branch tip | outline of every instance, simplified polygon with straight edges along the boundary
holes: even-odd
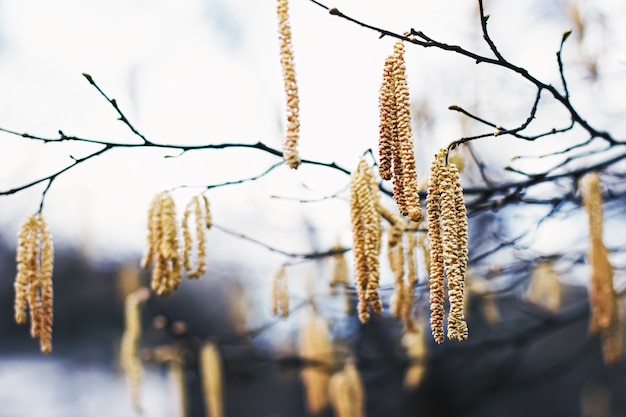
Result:
[[[462,109],[457,105],[450,105],[448,108],[449,110],[458,111]]]
[[[571,34],[572,32],[572,30],[567,30],[569,31],[565,31],[563,34],[561,42],[564,43]]]
[[[87,73],[82,73],[83,77],[85,77],[90,84],[94,84],[94,83],[93,79],[91,75]]]

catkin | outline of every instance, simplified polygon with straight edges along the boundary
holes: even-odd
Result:
[[[43,216],[40,212],[35,216],[29,216],[22,224],[19,231],[16,257],[17,265],[17,272],[14,284],[15,294],[14,306],[16,323],[21,324],[26,323],[27,309],[30,317],[30,336],[39,338],[41,353],[51,353],[52,347],[53,300],[53,285],[52,280],[54,251],[52,237]]]
[[[427,212],[428,220],[427,225],[430,248],[429,255],[430,262],[429,277],[430,303],[431,316],[430,320],[432,333],[434,338],[437,343],[442,343],[444,340],[444,284],[445,278],[443,260],[443,251],[440,222],[440,190],[439,185],[441,181],[441,172],[445,157],[445,151],[440,151],[435,157],[431,166],[428,186],[427,203]]]
[[[331,290],[338,286],[345,287],[349,286],[348,266],[345,255],[345,253],[337,253],[332,256],[333,265],[333,269],[331,279],[329,283]],[[338,241],[332,248],[333,251],[341,251],[343,248],[340,241]]]
[[[154,197],[148,212],[148,235],[147,250],[142,261],[142,266],[146,268],[153,264],[151,287],[158,295],[165,295],[177,288],[180,282],[184,260],[179,253],[178,234],[175,204],[173,199],[168,192],[161,192]]]
[[[592,334],[609,327],[614,308],[613,269],[608,259],[608,254],[603,242],[603,220],[602,201],[599,175],[595,173],[585,175],[582,182],[583,204],[588,216],[588,220],[590,247],[588,257],[591,267],[591,277],[589,289],[589,296],[591,311],[590,330]]]
[[[416,325],[413,331],[410,331],[404,334],[402,338],[402,344],[405,349],[410,362],[405,372],[404,381],[404,389],[413,389],[417,387],[422,380],[426,370],[427,343],[425,337],[424,330],[422,325]]]
[[[183,237],[183,264],[188,273],[189,279],[195,279],[201,277],[206,271],[206,231],[211,225],[210,210],[209,212],[208,199],[202,195],[202,204],[199,196],[194,196],[187,205],[184,213],[181,226]],[[192,266],[191,257],[192,246],[193,242],[191,233],[189,229],[189,221],[192,215],[195,221],[196,251],[196,264],[195,268]]]
[[[293,169],[297,169],[301,162],[298,150],[298,145],[300,125],[299,116],[299,99],[293,52],[291,27],[289,21],[288,4],[288,0],[278,0],[277,9],[279,28],[280,58],[282,69],[284,88],[286,99],[287,114],[286,121],[286,134],[283,147],[283,156],[284,160],[289,167]]]
[[[588,216],[590,244],[588,261],[591,265],[591,277],[589,289],[589,298],[591,313],[589,330],[592,335],[600,332],[602,343],[604,362],[610,365],[620,360],[623,352],[622,325],[617,303],[617,297],[613,284],[613,268],[608,259],[608,252],[603,241],[603,222],[602,199],[600,188],[600,179],[598,173],[589,173],[582,179],[583,204]]]
[[[132,404],[136,411],[140,412],[142,408],[140,398],[141,370],[141,363],[138,356],[138,346],[141,335],[141,318],[140,307],[149,297],[149,291],[145,288],[141,288],[127,295],[125,302],[125,328],[122,336],[120,350],[120,361],[122,370],[126,375],[128,380],[130,391]]]
[[[467,215],[464,201],[459,172],[455,165],[451,163],[446,163],[447,151],[443,149],[436,155],[431,168],[431,176],[429,181],[427,202],[428,224],[428,234],[430,242],[430,282],[431,326],[434,338],[439,343],[443,342],[444,292],[444,284],[446,277],[448,282],[448,293],[450,305],[447,333],[449,339],[465,340],[469,336],[464,311],[465,289],[465,277],[468,259],[468,232]]]
[[[350,359],[341,371],[336,372],[331,378],[329,384],[329,394],[332,407],[336,417],[364,417],[364,391],[360,376],[356,367]]]
[[[207,343],[201,348],[200,357],[201,374],[204,400],[207,414],[210,417],[222,417],[224,414],[222,368],[222,360],[216,345],[213,343]]]
[[[308,410],[311,415],[318,415],[322,410],[328,406],[329,397],[328,399],[329,375],[328,368],[332,363],[333,348],[329,336],[328,324],[325,319],[317,315],[313,309],[310,309],[305,316],[299,335],[299,348],[300,356],[305,360],[311,361],[311,365],[306,366],[302,369],[301,376],[305,391],[306,405]]]
[[[525,299],[532,303],[543,307],[549,311],[555,312],[559,309],[561,302],[561,286],[558,278],[558,274],[551,262],[547,261],[539,262],[534,266],[529,286],[525,294]]]
[[[285,266],[281,266],[276,272],[273,277],[272,284],[272,311],[275,316],[286,318],[289,314],[289,305],[288,282]]]
[[[401,214],[408,217],[415,222],[419,222],[423,218],[419,200],[418,187],[415,165],[414,146],[412,134],[409,93],[406,78],[406,68],[404,58],[404,46],[402,42],[397,42],[394,47],[394,53],[386,59],[383,74],[383,79],[380,90],[379,101],[379,113],[380,117],[379,130],[379,153],[380,161],[379,170],[381,178],[387,180],[392,179],[394,198]]]
[[[353,240],[353,247],[355,267],[355,281],[359,302],[357,307],[360,321],[365,322],[369,319],[369,308],[378,315],[383,311],[378,292],[380,274],[379,259],[382,229],[380,215],[376,209],[376,202],[378,198],[378,186],[375,180],[373,171],[367,164],[364,159],[361,159],[357,169],[352,175],[350,189],[350,203]]]

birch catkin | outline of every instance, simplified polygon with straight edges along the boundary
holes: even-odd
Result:
[[[318,415],[322,410],[328,406],[329,398],[328,399],[329,375],[328,368],[332,363],[333,348],[329,336],[328,325],[325,319],[321,317],[311,308],[305,316],[299,335],[299,349],[300,355],[303,359],[311,361],[313,363],[304,367],[301,373],[302,380],[305,390],[306,405],[308,410],[311,415]]]
[[[447,151],[443,149],[436,155],[431,168],[431,176],[429,180],[427,204],[428,222],[428,234],[430,242],[430,279],[431,327],[434,338],[438,343],[443,342],[444,294],[444,282],[447,277],[450,308],[448,319],[448,339],[466,340],[468,336],[468,331],[464,313],[465,283],[465,277],[468,259],[468,228],[466,211],[461,184],[459,171],[453,163],[446,163]]]
[[[141,318],[140,307],[149,297],[149,291],[145,288],[141,288],[127,295],[125,302],[125,328],[121,339],[120,356],[120,360],[122,371],[126,374],[130,390],[132,403],[135,410],[141,411],[140,391],[141,377],[141,363],[138,356],[138,346],[141,334]]]
[[[278,0],[277,5],[277,11],[279,27],[280,59],[282,70],[287,110],[286,125],[286,134],[283,147],[283,156],[284,160],[289,167],[293,169],[297,169],[301,162],[298,150],[298,145],[300,125],[299,116],[299,98],[293,54],[291,27],[289,23],[288,0]]]
[[[195,279],[200,277],[206,273],[206,229],[210,228],[211,224],[211,217],[208,200],[204,195],[201,202],[201,197],[195,196],[188,203],[184,213],[181,226],[183,237],[183,264],[188,273],[188,278]],[[191,233],[189,229],[189,220],[193,215],[194,221],[196,241],[196,264],[194,269],[191,260],[191,256],[193,241]]]
[[[288,282],[285,266],[281,266],[274,275],[272,281],[272,311],[275,316],[285,318],[289,316],[289,305]]]
[[[216,345],[213,343],[207,343],[202,348],[200,352],[200,360],[201,372],[204,400],[208,417],[223,417],[224,413],[223,396],[222,360]]]
[[[380,89],[379,102],[380,121],[379,126],[379,151],[380,163],[379,170],[381,178],[393,181],[394,198],[401,214],[408,217],[415,222],[420,222],[422,215],[419,199],[417,179],[415,165],[414,146],[412,134],[409,93],[406,78],[406,70],[404,58],[404,46],[402,42],[397,42],[394,47],[394,52],[385,62],[383,74],[383,81]]]
[[[431,316],[430,320],[432,333],[434,338],[437,343],[442,343],[444,339],[444,284],[445,278],[443,260],[443,251],[440,222],[440,190],[439,185],[441,181],[441,171],[442,167],[445,162],[445,152],[441,151],[435,156],[431,166],[428,185],[427,206],[428,223],[427,224],[430,247],[429,255],[430,263],[429,283]]]
[[[589,287],[589,298],[591,313],[589,331],[593,334],[600,333],[602,342],[604,362],[610,365],[620,360],[623,352],[622,325],[617,303],[617,297],[613,284],[613,268],[608,259],[608,252],[603,241],[603,223],[602,200],[600,188],[600,179],[598,173],[589,173],[582,180],[583,198],[583,204],[588,216],[590,244],[588,261],[591,265],[591,279]]]
[[[359,301],[357,308],[361,322],[366,322],[369,318],[369,307],[377,314],[382,313],[382,306],[378,292],[380,274],[379,259],[382,229],[380,215],[376,209],[378,197],[378,186],[375,180],[373,171],[367,164],[363,158],[351,178],[350,193],[350,202],[353,239],[353,247],[355,267],[355,284]]]
[[[147,225],[148,229],[147,250],[142,261],[142,266],[146,268],[153,264],[151,287],[158,295],[165,295],[177,288],[180,282],[184,260],[179,252],[178,235],[175,204],[169,193],[164,191],[154,197],[149,208]]]
[[[40,350],[44,353],[50,353],[52,349],[53,299],[53,285],[52,281],[54,252],[52,238],[42,213],[35,216],[29,216],[22,224],[19,231],[16,257],[17,265],[17,272],[14,285],[15,293],[14,307],[16,324],[25,324],[28,309],[31,324],[30,331],[32,337],[38,337],[40,342]]]

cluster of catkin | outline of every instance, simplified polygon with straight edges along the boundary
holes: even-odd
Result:
[[[198,278],[206,272],[206,230],[211,227],[211,216],[208,199],[204,196],[194,196],[188,204],[184,213],[182,223],[183,247],[182,254],[179,248],[179,242],[175,203],[172,197],[166,190],[154,196],[149,208],[147,226],[148,231],[147,242],[147,250],[142,262],[142,267],[147,268],[153,266],[151,282],[151,287],[158,295],[166,295],[176,289],[180,283],[183,266],[187,270],[189,278]],[[196,266],[192,265],[191,254],[193,247],[193,241],[189,223],[192,215],[195,219],[196,251]]]
[[[341,371],[334,373],[331,378],[329,384],[330,401],[335,417],[364,417],[365,394],[363,384],[359,373],[352,358],[349,358]]]
[[[288,0],[278,0],[277,5],[277,12],[279,28],[280,60],[282,68],[284,86],[284,90],[286,98],[286,134],[283,146],[283,159],[288,166],[293,169],[297,169],[301,162],[298,150],[298,145],[300,125],[299,116],[299,98],[293,54],[291,27],[289,21],[288,4]]]
[[[449,339],[465,340],[469,336],[464,312],[465,275],[467,270],[468,252],[468,230],[467,217],[459,171],[455,165],[447,160],[447,149],[442,149],[436,154],[432,165],[428,185],[427,209],[428,221],[428,235],[430,243],[430,275],[429,279],[430,291],[431,328],[435,341],[442,343],[444,339],[444,285],[447,278],[450,309],[447,322],[447,335]]]
[[[138,356],[138,347],[141,334],[141,305],[149,298],[150,292],[145,288],[141,288],[127,295],[125,302],[125,328],[122,336],[120,350],[120,363],[122,371],[126,374],[130,390],[132,404],[136,411],[140,412],[142,408],[140,400],[141,362]]]
[[[317,314],[313,308],[310,308],[306,315],[299,334],[299,352],[301,357],[305,360],[311,362],[311,365],[306,366],[302,369],[301,376],[305,391],[306,405],[310,415],[318,415],[328,406],[329,400],[329,375],[328,368],[332,365],[333,355],[333,347],[329,335],[328,325],[325,319]]]
[[[368,321],[370,307],[375,314],[382,314],[382,305],[378,291],[380,276],[379,256],[381,247],[381,237],[382,233],[381,216],[377,209],[378,204],[378,185],[373,171],[362,157],[358,166],[352,175],[350,187],[350,202],[355,272],[355,284],[358,297],[358,313],[360,321],[364,323]]]
[[[589,288],[589,298],[591,313],[589,330],[591,334],[600,334],[602,338],[604,360],[607,364],[619,361],[622,355],[623,348],[622,343],[622,327],[617,302],[617,298],[613,284],[613,268],[608,259],[608,253],[603,241],[603,218],[602,199],[600,187],[600,179],[598,173],[589,173],[582,179],[583,204],[588,216],[589,234],[590,244],[588,258],[591,268],[591,278]]]
[[[393,179],[394,198],[401,214],[418,223],[422,216],[419,199],[412,134],[409,95],[406,77],[406,69],[404,59],[404,46],[402,42],[397,42],[394,47],[394,53],[386,59],[379,99],[380,126],[379,151],[380,162],[379,169],[381,178],[385,180]]]
[[[52,238],[43,215],[40,213],[35,216],[28,216],[21,225],[19,229],[16,260],[17,264],[17,272],[14,283],[15,297],[14,306],[16,323],[23,324],[27,322],[27,309],[31,325],[30,329],[31,337],[39,337],[41,353],[49,353],[52,349],[53,298],[53,262],[54,254]]]

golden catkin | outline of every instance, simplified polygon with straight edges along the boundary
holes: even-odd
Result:
[[[352,360],[348,360],[342,371],[335,372],[329,381],[329,394],[332,408],[336,417],[364,417],[364,391],[362,382],[358,371]]]
[[[187,402],[187,394],[185,386],[185,379],[183,367],[180,358],[179,358],[168,361],[168,376],[175,398],[174,403],[178,406],[176,409],[178,416],[185,417],[188,415]]]
[[[15,293],[15,299],[14,306],[16,323],[21,324],[26,323],[26,312],[28,308],[31,323],[30,330],[31,337],[39,337],[41,353],[51,353],[52,347],[53,301],[53,284],[52,280],[54,253],[52,237],[42,213],[40,213],[35,216],[30,216],[21,224],[19,233],[16,258],[17,264],[17,272],[14,285]]]
[[[223,417],[224,413],[223,394],[222,360],[216,345],[213,343],[207,343],[201,348],[200,357],[201,374],[204,400],[207,414],[210,417]]]
[[[194,196],[187,205],[183,217],[181,226],[183,237],[183,264],[188,273],[188,278],[195,279],[201,277],[206,271],[206,228],[210,227],[211,220],[208,208],[208,199],[203,195],[203,202],[200,201],[200,197]],[[192,235],[189,229],[189,221],[192,215],[195,221],[196,251],[196,265],[194,269],[191,260],[191,254],[193,243]]]
[[[29,297],[29,285],[34,279],[38,272],[36,257],[37,251],[37,222],[34,216],[28,216],[22,223],[18,235],[17,252],[16,256],[17,268],[17,272],[14,285],[15,295],[15,301],[14,305],[15,315],[15,320],[17,324],[22,324],[26,323]]]
[[[278,0],[277,5],[277,11],[279,27],[280,59],[282,70],[287,111],[286,124],[286,135],[283,147],[283,156],[284,160],[289,167],[293,169],[297,169],[301,161],[298,152],[298,145],[300,125],[299,116],[299,99],[292,44],[292,36],[288,10],[288,0]]]
[[[395,150],[397,134],[397,116],[395,98],[395,85],[393,75],[393,63],[394,57],[393,55],[386,58],[383,74],[383,79],[380,90],[379,99],[379,113],[380,117],[379,128],[379,174],[382,179],[389,180],[392,178],[392,161]]]
[[[122,370],[126,375],[128,380],[133,407],[138,411],[141,411],[140,393],[141,375],[141,363],[138,356],[138,346],[141,333],[141,318],[140,307],[149,297],[149,291],[145,288],[140,288],[126,297],[125,304],[125,326],[121,341],[120,352],[120,362]]]
[[[448,338],[462,340],[467,339],[467,327],[464,315],[464,283],[467,260],[467,225],[465,213],[459,213],[458,195],[459,191],[459,173],[454,165],[449,164],[441,167],[440,189],[441,193],[440,202],[441,236],[443,251],[443,261],[448,283],[448,292],[450,307],[448,319]]]
[[[613,269],[608,259],[608,254],[603,242],[603,214],[599,175],[595,173],[589,173],[582,179],[583,204],[588,216],[589,234],[590,245],[588,257],[588,261],[591,265],[591,278],[589,288],[589,296],[591,312],[590,323],[590,330],[592,334],[609,327],[614,307]]]
[[[332,407],[334,416],[337,417],[353,417],[352,406],[346,374],[342,370],[333,374],[329,382],[329,395],[330,403]]]
[[[275,316],[286,318],[289,314],[289,304],[288,281],[285,267],[281,266],[276,272],[273,277],[272,284],[272,311]]]
[[[52,283],[54,251],[52,237],[48,227],[42,214],[39,214],[37,219],[41,240],[40,278],[41,292],[41,313],[39,334],[40,342],[40,350],[44,353],[50,353],[52,349],[53,302],[53,281]]]
[[[401,317],[401,313],[404,303],[404,248],[402,243],[403,235],[403,230],[395,224],[388,229],[388,239],[387,244],[388,254],[388,258],[392,273],[394,277],[394,295],[393,295],[390,307],[392,316],[399,318]]]
[[[382,313],[382,304],[379,297],[378,290],[380,275],[379,259],[382,229],[380,215],[376,209],[378,197],[378,188],[373,171],[362,158],[356,170],[352,175],[350,189],[350,202],[353,239],[353,248],[355,267],[355,282],[359,300],[358,309],[359,317],[362,322],[366,322],[369,318],[369,307],[376,314]]]
[[[412,309],[414,298],[414,288],[417,281],[417,275],[415,259],[415,249],[417,245],[417,240],[413,232],[409,232],[407,235],[407,252],[406,256],[407,260],[407,279],[403,289],[403,304],[400,310],[400,316],[403,321],[407,331],[413,331],[414,323],[411,316],[412,314]]]
[[[332,256],[333,268],[331,279],[329,283],[332,290],[338,286],[346,288],[345,287],[349,286],[350,282],[349,283],[348,265],[346,260],[345,253],[337,253]],[[332,248],[333,251],[341,251],[343,248],[340,241],[338,241]]]
[[[423,326],[418,324],[414,327],[414,331],[410,331],[404,334],[402,338],[402,344],[405,349],[410,362],[410,363],[405,372],[404,381],[404,389],[413,389],[417,387],[422,380],[426,370],[427,343],[426,342]]]
[[[543,307],[547,310],[553,312],[558,310],[561,304],[561,286],[558,278],[558,274],[551,262],[547,261],[539,262],[534,266],[529,286],[525,294],[524,298],[528,301],[532,303]]]
[[[153,264],[151,287],[158,295],[165,295],[177,288],[180,282],[184,260],[179,253],[178,234],[175,204],[173,198],[166,192],[162,192],[153,197],[148,214],[148,235],[147,250],[142,261],[142,266],[146,268]]]
[[[439,343],[443,342],[444,290],[443,286],[446,278],[448,282],[448,292],[450,307],[448,318],[448,339],[466,340],[468,336],[468,330],[464,311],[465,289],[465,277],[467,269],[468,255],[468,229],[467,216],[459,172],[455,165],[451,163],[446,163],[447,150],[441,149],[436,156],[432,164],[428,188],[427,208],[428,218],[428,234],[430,242],[430,281],[431,327],[435,340]]]
[[[440,193],[441,173],[446,154],[443,149],[435,157],[431,166],[428,186],[427,203],[427,212],[428,220],[427,224],[429,243],[429,258],[430,262],[429,275],[430,304],[431,316],[430,320],[432,333],[434,338],[437,343],[442,343],[444,339],[444,283],[445,279],[443,259],[443,249],[440,222]]]
[[[312,308],[307,311],[299,333],[299,352],[301,357],[305,360],[311,361],[311,364],[304,367],[301,373],[302,380],[305,390],[305,396],[307,409],[311,415],[317,415],[328,406],[328,397],[329,375],[328,368],[332,365],[333,349],[329,335],[328,325],[325,319],[317,315]]]
[[[417,188],[417,182],[411,122],[410,103],[409,93],[406,78],[406,70],[404,58],[404,44],[398,40],[394,47],[394,62],[393,71],[397,113],[397,122],[398,148],[397,150],[400,154],[402,177],[395,180],[400,180],[402,185],[407,214],[410,219],[415,222],[420,222],[422,215]]]

